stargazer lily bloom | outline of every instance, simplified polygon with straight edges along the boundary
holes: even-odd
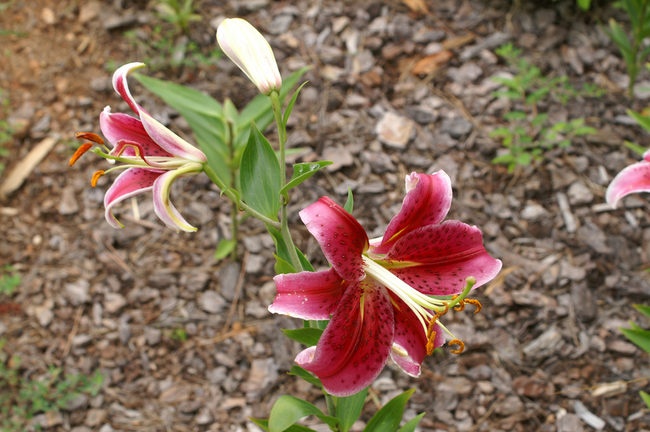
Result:
[[[201,172],[207,160],[205,154],[157,121],[138,104],[132,96],[128,87],[127,77],[130,72],[145,65],[136,62],[123,65],[115,71],[112,80],[113,88],[128,104],[137,116],[121,113],[112,113],[110,107],[106,107],[100,115],[100,128],[110,147],[106,147],[102,138],[98,134],[82,132],[77,134],[78,138],[87,140],[75,153],[70,160],[70,165],[74,164],[79,157],[91,148],[95,147],[93,151],[116,165],[110,169],[96,171],[92,178],[91,185],[95,187],[99,177],[112,171],[123,170],[107,191],[104,198],[105,216],[109,224],[119,229],[124,226],[113,214],[114,206],[128,198],[152,190],[154,209],[157,216],[169,227],[185,231],[196,231],[196,228],[189,224],[170,201],[171,186],[176,179]]]
[[[226,18],[219,25],[217,31],[217,41],[223,51],[244,73],[262,94],[268,94],[272,91],[279,91],[282,85],[282,79],[271,47],[261,33],[246,20],[239,18]]]
[[[458,353],[465,346],[438,321],[450,309],[460,310],[468,303],[480,308],[479,301],[465,297],[469,292],[494,278],[501,269],[501,262],[489,255],[483,245],[482,234],[478,228],[453,220],[443,221],[450,208],[452,193],[450,178],[441,170],[431,175],[412,173],[406,177],[406,194],[400,211],[390,222],[383,237],[370,240],[357,220],[329,198],[323,197],[300,212],[300,217],[319,244],[332,267],[328,270],[275,276],[277,295],[269,311],[309,320],[331,319],[318,344],[299,353],[295,360],[298,365],[316,375],[330,394],[337,396],[351,395],[369,385],[382,370],[389,356],[403,371],[412,376],[419,376],[423,359],[444,343],[444,332],[449,333]]]
[[[644,153],[642,161],[633,164],[625,168],[617,174],[608,187],[606,193],[606,202],[615,208],[620,200],[624,197],[630,194],[640,192],[650,192],[650,149]]]

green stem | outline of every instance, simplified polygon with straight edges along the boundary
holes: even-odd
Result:
[[[233,125],[232,121],[227,121],[227,127],[228,133],[227,140],[227,144],[229,155],[229,162],[230,174],[229,187],[234,189],[236,182],[237,167],[235,165],[235,161],[234,138]],[[236,261],[237,257],[238,232],[239,224],[239,216],[237,211],[234,208],[231,212],[231,239],[236,243],[231,252],[231,259]]]
[[[279,162],[281,170],[282,188],[286,185],[287,181],[286,168],[286,142],[287,140],[286,127],[282,117],[282,108],[278,91],[272,91],[269,95],[275,120],[277,127],[279,151]],[[296,272],[303,270],[302,264],[298,256],[288,225],[287,209],[288,203],[288,193],[285,192],[281,198],[282,200],[280,223],[280,227],[281,235],[287,249],[291,263]]]
[[[228,187],[216,174],[209,165],[205,164],[203,166],[203,170],[213,183],[221,190],[222,194],[226,195],[237,207],[251,216],[276,229],[281,229],[280,222],[271,219],[255,210],[239,199],[238,195],[233,189]]]

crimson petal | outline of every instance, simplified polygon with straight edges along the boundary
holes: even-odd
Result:
[[[343,279],[352,281],[361,280],[365,275],[363,265],[362,254],[368,246],[368,238],[364,230],[355,218],[328,197],[321,197],[319,200],[299,212],[300,216],[309,231],[318,242],[326,258],[337,272]]]
[[[478,228],[456,221],[447,221],[438,225],[432,225],[415,230],[400,238],[386,256],[389,269],[393,261],[395,266],[391,271],[414,288],[426,294],[441,295],[459,294],[465,286],[467,277],[471,276],[476,279],[475,287],[478,287],[495,277],[501,269],[501,261],[490,256],[483,245],[482,234]]]
[[[383,288],[372,284],[367,281],[361,281],[357,286],[348,288],[317,346],[302,352],[296,357],[296,364],[318,376],[327,391],[334,396],[347,396],[358,392],[370,384],[380,373],[388,357],[394,334],[394,323],[393,312],[389,297]]]
[[[273,302],[268,308],[270,312],[289,315],[298,318],[309,320],[328,320],[341,300],[345,286],[343,281],[334,269],[317,272],[305,272],[290,274],[281,274],[274,277],[277,290],[277,294]]]
[[[400,212],[389,222],[381,243],[377,247],[373,248],[373,252],[384,253],[402,236],[413,230],[427,225],[438,224],[445,218],[450,208],[452,199],[452,190],[450,178],[443,170],[430,175],[413,173],[406,177],[406,192]]]

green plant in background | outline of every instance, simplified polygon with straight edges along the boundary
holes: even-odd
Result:
[[[576,2],[580,9],[584,10],[585,11],[589,10],[589,9],[591,5],[591,0],[576,0]]]
[[[1,175],[5,167],[3,160],[9,154],[9,150],[5,147],[11,140],[13,135],[13,131],[8,121],[6,120],[6,116],[4,115],[7,111],[9,103],[9,100],[4,90],[0,89],[0,175]]]
[[[222,55],[221,51],[215,47],[211,47],[210,52],[204,52],[198,43],[183,35],[178,37],[167,29],[162,25],[155,25],[151,30],[151,32],[145,36],[140,32],[136,30],[131,30],[124,33],[126,39],[129,40],[139,53],[139,56],[153,69],[163,69],[169,67],[190,67],[207,66],[215,63]]]
[[[506,98],[513,102],[514,109],[502,115],[505,125],[498,127],[491,131],[490,136],[501,140],[504,150],[492,160],[493,163],[507,165],[510,173],[518,166],[526,166],[541,158],[546,151],[559,147],[567,148],[575,137],[595,133],[595,129],[586,125],[583,118],[553,122],[547,113],[538,111],[542,103],[547,105],[554,102],[565,104],[571,99],[581,96],[599,96],[602,92],[594,86],[586,86],[579,90],[571,85],[566,76],[554,77],[545,76],[540,69],[521,57],[521,51],[509,43],[498,48],[496,53],[505,60],[515,73],[512,77],[494,77],[495,81],[503,85],[504,89],[494,92],[494,96]]]
[[[6,265],[0,269],[0,294],[3,294],[9,296],[13,295],[16,289],[21,283],[21,278],[19,274],[14,270],[12,266]]]
[[[622,25],[612,18],[609,22],[609,28],[607,32],[610,37],[618,47],[623,57],[629,78],[628,89],[628,95],[633,98],[634,92],[634,88],[638,75],[650,52],[650,45],[648,45],[646,40],[650,35],[650,0],[622,0],[614,4],[626,12],[629,20],[630,29],[626,32]]]
[[[642,328],[634,322],[630,322],[630,328],[622,328],[621,331],[628,339],[647,353],[650,353],[650,330]],[[638,305],[634,305],[635,309],[647,318],[650,319],[650,306],[636,304]],[[640,395],[648,407],[650,409],[650,394],[644,391],[640,391]]]
[[[64,408],[74,400],[82,395],[96,396],[101,389],[104,381],[103,375],[98,371],[89,376],[82,374],[64,374],[61,368],[50,367],[46,373],[39,377],[31,378],[25,378],[21,373],[21,358],[15,355],[9,356],[4,350],[7,341],[0,338],[0,432],[17,432],[26,430],[34,416],[41,413],[56,412]]]
[[[172,24],[176,29],[178,33],[187,33],[192,22],[197,22],[201,20],[201,16],[194,11],[193,0],[159,0],[156,8],[160,17],[164,20]]]

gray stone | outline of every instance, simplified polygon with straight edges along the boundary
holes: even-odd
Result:
[[[225,301],[221,295],[214,291],[208,291],[201,293],[198,299],[198,306],[204,311],[209,313],[216,314],[222,311],[226,305]]]
[[[392,112],[387,112],[376,125],[376,132],[380,141],[387,146],[399,149],[404,149],[414,134],[415,130],[415,122],[405,117],[396,114]]]

